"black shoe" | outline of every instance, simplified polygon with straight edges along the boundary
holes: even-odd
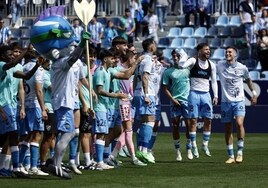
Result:
[[[95,170],[95,165],[93,164],[91,164],[87,166],[83,165],[79,165],[78,168],[78,169],[83,170]]]
[[[70,179],[72,178],[70,174],[66,172],[61,168],[57,166],[51,165],[48,166],[48,171],[53,175],[66,179]]]
[[[40,165],[41,172],[42,171],[46,173],[49,173],[48,168],[46,165]]]
[[[14,176],[12,177],[21,178],[27,179],[31,177],[27,174],[23,174],[25,173],[18,171],[14,171],[13,174]]]

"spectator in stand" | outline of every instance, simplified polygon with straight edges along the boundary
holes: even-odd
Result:
[[[11,36],[12,32],[11,34],[11,30],[7,27],[5,27],[3,18],[1,16],[0,19],[0,46],[5,45],[6,45],[10,44]]]
[[[206,21],[206,25],[207,29],[209,29],[211,25],[210,18],[211,20],[211,12],[212,4],[212,0],[198,0],[197,3],[197,10],[199,14],[199,19],[200,25],[201,27],[205,27],[205,24],[204,24]]]
[[[242,1],[239,5],[239,14],[241,22],[244,25],[245,29],[245,33],[248,33],[250,32],[250,28],[252,24],[252,20],[251,18],[254,13],[254,9],[253,5],[250,0],[244,0],[246,1]],[[248,35],[246,34],[246,37],[245,35],[247,42],[248,40]]]
[[[190,15],[193,14],[194,16],[194,25],[197,26],[197,19],[196,4],[196,0],[183,0],[183,11],[185,15],[185,25],[187,28],[190,24]]]
[[[131,16],[130,10],[131,9],[127,8],[125,10],[125,15],[120,18],[120,23],[118,27],[118,29],[121,33],[121,36],[127,40],[129,44],[134,42],[134,32],[136,28],[135,22],[133,18]]]
[[[14,27],[17,21],[21,16],[21,11],[22,9],[25,5],[25,1],[23,0],[12,0],[11,2],[11,6],[12,22],[12,27]]]
[[[147,15],[148,13],[148,8],[151,6],[149,5],[153,5],[150,3],[150,0],[141,0],[142,8],[144,12],[144,15]]]
[[[258,57],[259,58],[262,70],[260,71],[267,71],[268,69],[268,65],[267,61],[268,57],[268,33],[267,29],[264,28],[259,31],[259,37],[257,41]]]
[[[177,1],[180,1],[178,0],[169,0],[170,13],[169,11],[168,15],[176,16],[175,11]]]
[[[140,40],[138,36],[140,32],[140,23],[142,20],[144,16],[144,12],[143,12],[140,0],[130,0],[130,5],[131,17],[134,18],[135,23],[136,27],[135,32],[135,40],[138,41]]]
[[[82,33],[83,33],[84,29],[80,24],[80,20],[78,18],[74,18],[76,19],[73,19],[73,26],[72,27],[75,35],[76,35],[78,43],[81,39]]]
[[[261,18],[260,16],[257,21],[260,26],[260,27],[264,28],[268,28],[268,10],[267,9],[263,9],[261,14]]]
[[[90,22],[88,26],[88,30],[91,34],[90,42],[92,47],[97,49],[95,50],[98,52],[99,52],[101,48],[101,40],[103,36],[104,29],[102,24],[101,23],[97,21],[97,15],[94,15],[94,16]]]
[[[158,24],[159,24],[157,15],[154,14],[154,10],[150,8],[148,10],[148,14],[144,17],[143,22],[143,23],[145,27],[145,31],[147,27],[148,29],[148,33],[145,34],[148,34],[147,38],[154,38],[154,40],[157,44],[158,42],[158,34],[157,36]]]
[[[224,15],[228,15],[226,13],[226,9],[225,9],[227,6],[228,1],[226,0],[217,0],[219,1],[215,1],[215,3],[218,2],[217,5],[218,8],[214,15],[217,16],[222,15],[220,14]]]
[[[262,28],[258,22],[257,21],[256,15],[253,15],[252,18],[252,24],[250,28],[250,32],[248,33],[247,33],[249,41],[247,41],[247,45],[249,48],[249,53],[251,58],[253,58],[257,59],[257,49],[256,44],[258,35],[258,31]]]
[[[168,0],[156,0],[156,10],[159,23],[159,27],[161,32],[164,32],[164,26],[166,22],[166,19],[168,8],[169,3]]]
[[[114,27],[114,24],[112,20],[108,20],[107,25],[104,31],[104,36],[103,47],[108,49],[109,48],[112,46],[112,41],[114,37],[118,36],[118,32],[117,31]]]

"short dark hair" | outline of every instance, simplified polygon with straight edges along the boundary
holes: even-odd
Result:
[[[135,55],[131,50],[127,50],[125,55],[122,56],[122,61],[123,63],[127,61],[127,60],[131,58]]]
[[[235,46],[229,46],[225,48],[227,49],[225,50],[229,49],[233,49],[236,53],[237,51],[237,50]]]
[[[115,37],[112,41],[112,46],[114,47],[119,44],[127,44],[127,40],[124,38],[120,36]]]
[[[110,50],[105,49],[101,49],[99,55],[101,59],[102,60],[107,57],[114,57],[114,53]]]
[[[197,52],[198,51],[205,47],[209,46],[208,43],[199,43],[196,48]]]
[[[149,39],[145,39],[142,43],[143,50],[146,52],[149,50],[150,45],[154,43],[154,42],[153,38],[147,38]]]

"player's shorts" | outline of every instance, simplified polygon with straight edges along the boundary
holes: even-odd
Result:
[[[121,103],[120,101],[119,108],[120,114],[122,121],[131,121],[132,119],[132,111],[131,106],[132,106],[130,102],[131,101],[122,101]]]
[[[155,116],[155,96],[149,96],[150,100],[151,101],[149,105],[145,104],[144,100],[144,96],[134,96],[133,101],[134,99],[134,105],[136,109],[136,116],[139,117],[143,115],[151,115]]]
[[[160,121],[161,119],[161,105],[159,104],[155,106],[155,121]]]
[[[74,111],[79,110],[80,110],[80,103],[79,102],[75,102],[74,109]]]
[[[56,118],[54,113],[48,113],[48,119],[44,121],[45,128],[44,133],[52,134],[56,134],[57,132],[57,125]]]
[[[191,91],[188,97],[188,106],[189,118],[199,118],[197,117],[212,119],[212,115],[213,111],[211,97],[209,92]]]
[[[188,118],[188,101],[180,101],[180,106],[171,105],[171,118],[174,118],[182,116],[184,118]]]
[[[16,120],[17,110],[16,108],[12,108],[12,106],[11,105],[7,105],[2,108],[5,113],[5,114],[7,118],[6,120],[3,120],[1,114],[0,117],[0,134],[4,134],[9,132],[16,131],[18,129]]]
[[[79,125],[80,133],[90,133],[92,132],[92,128],[94,121],[94,120],[90,115],[86,115],[82,113],[81,112],[80,127]]]
[[[134,120],[138,118],[136,115],[136,106],[135,108],[134,104],[132,100],[131,107],[131,116],[132,120]]]
[[[104,134],[108,134],[109,133],[108,120],[107,116],[107,112],[101,112],[97,111],[96,113],[95,111],[96,120],[95,118],[95,123],[93,125],[93,132],[96,134],[100,133]]]
[[[108,109],[107,111],[108,127],[110,128],[114,128],[116,126],[121,126],[122,124],[122,122],[119,109]]]
[[[59,109],[55,111],[57,126],[57,130],[63,132],[71,133],[74,132],[75,126],[73,109],[68,108],[64,107],[60,107]]]
[[[26,116],[24,119],[20,119],[19,113],[18,114],[17,112],[17,118],[18,132],[19,136],[29,135],[28,134],[28,122],[26,118]],[[18,108],[18,113],[19,112],[19,110],[21,109]]]
[[[245,102],[243,101],[239,101],[241,102],[222,102],[221,105],[221,122],[224,123],[228,123],[233,121],[234,117],[241,116],[245,116],[246,111],[245,110]]]
[[[39,107],[35,107],[37,108],[27,108],[25,109],[26,115],[27,125],[26,123],[27,129],[28,132],[37,131],[44,131],[44,123],[42,119],[42,115],[41,108]]]

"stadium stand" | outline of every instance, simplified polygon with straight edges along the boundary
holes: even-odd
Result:
[[[219,16],[215,24],[216,27],[224,27],[228,26],[229,22],[229,20],[228,16],[224,15],[220,15],[222,16]]]
[[[213,54],[210,59],[216,62],[214,63],[218,63],[217,62],[224,59],[225,57],[225,49],[219,48],[217,49],[213,52]]]
[[[249,75],[252,80],[260,80],[260,72],[255,70],[251,70],[253,71],[249,71]]]
[[[182,33],[181,31],[180,37],[185,38],[192,37],[194,33],[194,28],[190,27],[186,27],[182,28]]]
[[[182,38],[176,38],[172,39],[170,46],[171,49],[179,48],[183,47],[184,42]]]
[[[197,44],[197,40],[194,38],[186,38],[182,47],[186,49],[194,49],[195,48]]]
[[[167,37],[174,38],[179,37],[181,34],[181,28],[177,27],[171,27],[169,31],[168,30],[168,34]]]
[[[209,47],[212,49],[216,49],[221,47],[221,39],[219,38],[215,38],[211,39],[211,40],[209,44]]]
[[[206,36],[207,32],[207,28],[203,27],[198,27],[200,28],[195,29],[193,36],[195,38],[204,38],[202,37]]]

